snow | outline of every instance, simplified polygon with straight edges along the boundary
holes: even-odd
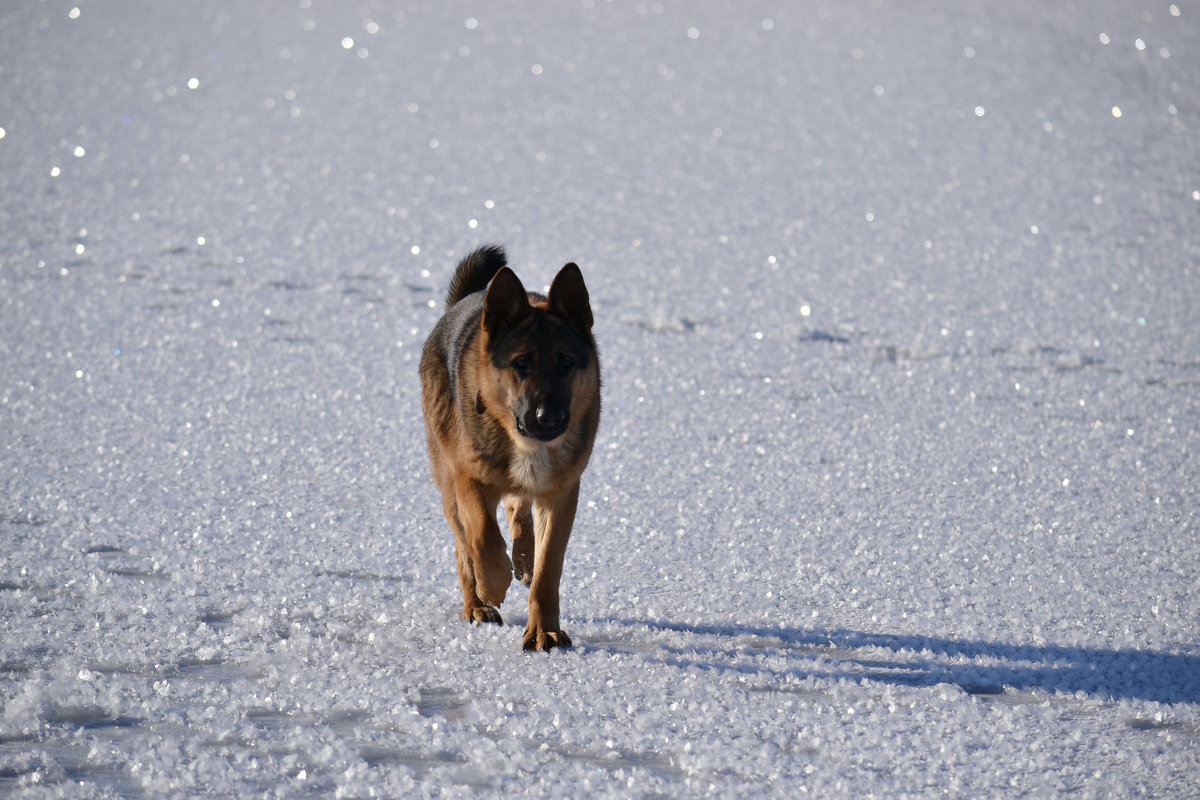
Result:
[[[0,794],[17,797],[320,796],[670,797],[1199,796],[1200,696],[1200,149],[1200,9],[1191,4],[851,3],[331,3],[47,3],[7,4],[0,17]],[[546,655],[521,652],[525,589],[510,589],[503,628],[462,622],[452,545],[427,466],[415,363],[458,257],[488,241],[501,242],[531,289],[576,260],[589,283],[605,371],[605,413],[563,575],[563,623],[576,647]]]

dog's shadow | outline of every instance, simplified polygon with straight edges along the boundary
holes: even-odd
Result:
[[[634,650],[672,665],[766,675],[783,688],[813,675],[919,687],[953,684],[969,694],[987,697],[1013,696],[1014,692],[1084,695],[1100,699],[1150,701],[1167,704],[1200,703],[1200,655],[1133,649],[1113,649],[1048,645],[1017,645],[1000,642],[864,632],[842,629],[811,629],[781,626],[693,624],[662,620],[613,619],[606,623],[616,629],[629,628],[629,635],[589,641],[583,646],[611,650]],[[795,666],[768,668],[750,664],[744,656],[756,651],[795,657]],[[640,643],[635,630],[684,635],[686,642],[670,636],[650,647]]]

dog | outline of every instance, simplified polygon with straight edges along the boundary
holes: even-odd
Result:
[[[527,291],[507,263],[503,248],[489,244],[470,253],[457,266],[446,297],[446,310],[424,344],[419,369],[422,388],[422,405],[433,479],[442,494],[444,514],[455,536],[457,569],[463,598],[462,618],[475,623],[503,623],[498,610],[514,577],[530,587],[523,650],[545,650],[572,645],[560,624],[559,582],[579,496],[580,478],[590,458],[599,422],[601,384],[599,354],[592,334],[593,316],[582,273],[576,263],[567,263],[557,274],[546,296]],[[497,507],[503,500],[512,541],[511,560],[497,522]]]

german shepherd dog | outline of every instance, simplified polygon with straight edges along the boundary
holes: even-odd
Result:
[[[424,344],[420,365],[423,410],[433,478],[442,493],[444,512],[456,539],[456,558],[466,621],[503,624],[498,611],[514,575],[530,587],[527,624],[522,645],[525,650],[547,650],[572,644],[560,627],[559,585],[565,552],[576,512],[581,476],[590,457],[600,415],[600,370],[588,292],[578,265],[569,262],[558,272],[546,297],[527,291],[507,265],[504,250],[492,244],[470,253],[457,266],[446,299],[446,311]],[[511,561],[496,518],[496,508],[503,499],[512,540]]]

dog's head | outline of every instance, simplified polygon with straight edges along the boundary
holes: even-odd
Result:
[[[479,412],[487,408],[509,428],[503,414],[510,414],[516,435],[537,442],[551,442],[566,432],[579,411],[577,399],[595,390],[599,372],[591,336],[593,320],[588,293],[578,265],[569,262],[557,274],[546,297],[528,294],[517,276],[506,266],[495,275],[487,290],[481,324],[486,356],[490,367],[481,378],[477,402]]]

